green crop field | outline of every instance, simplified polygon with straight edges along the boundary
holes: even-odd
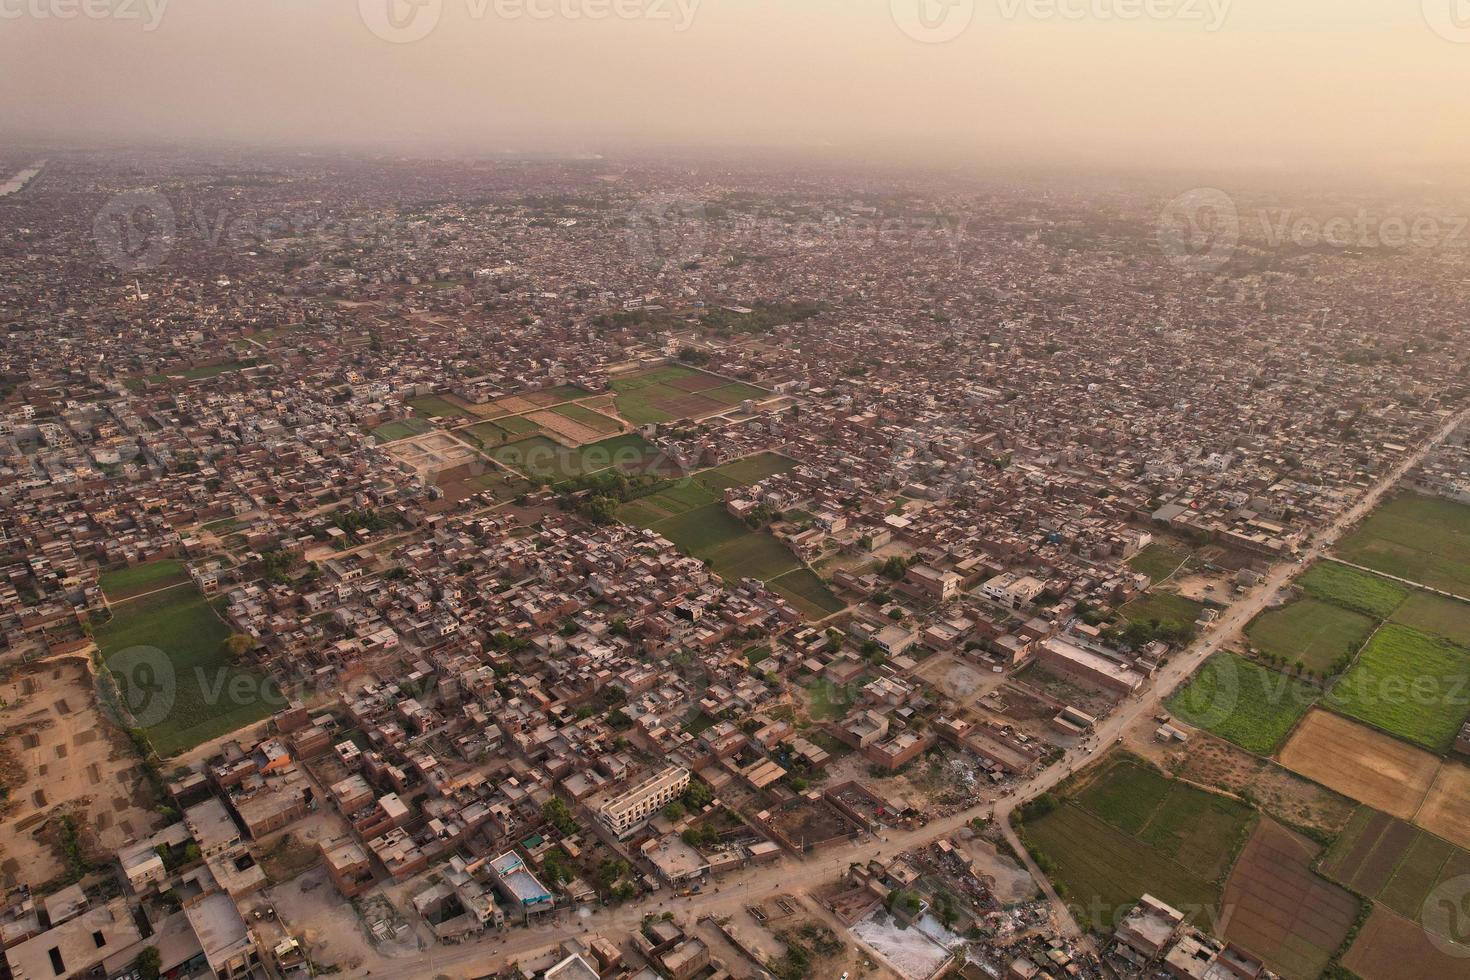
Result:
[[[191,587],[181,587],[114,605],[112,620],[94,631],[103,660],[113,671],[125,704],[142,716],[155,705],[145,690],[159,691],[156,697],[167,697],[169,679],[160,672],[172,671],[173,702],[165,717],[144,729],[160,756],[181,752],[264,718],[284,706],[280,696],[267,688],[258,674],[233,666],[221,645],[231,633],[201,594]],[[132,690],[133,683],[147,685],[146,689]]]
[[[615,403],[620,416],[636,425],[664,422],[707,415],[740,403],[747,398],[760,398],[770,395],[765,389],[726,380],[696,369],[678,365],[669,365],[611,380],[610,386],[617,396]]]
[[[1288,664],[1300,660],[1310,670],[1326,675],[1340,658],[1356,654],[1377,626],[1376,620],[1357,612],[1310,598],[1303,598],[1279,609],[1269,610],[1256,617],[1246,629],[1247,637],[1255,647],[1266,653],[1286,658]]]
[[[1392,623],[1381,628],[1360,654],[1352,669],[1333,687],[1324,703],[1342,714],[1377,727],[1404,740],[1442,754],[1448,750],[1470,707],[1470,652],[1443,640]]]
[[[1228,652],[1214,655],[1199,669],[1186,685],[1168,699],[1168,708],[1184,722],[1202,728],[1257,754],[1269,755],[1316,698],[1317,691],[1306,683],[1269,670]]]
[[[235,360],[200,366],[177,372],[169,372],[148,376],[149,381],[155,383],[163,383],[171,377],[178,376],[188,380],[199,380],[206,379],[256,366],[258,360],[253,359]]]
[[[1431,593],[1414,590],[1393,615],[1391,621],[1416,630],[1445,638],[1462,647],[1470,648],[1470,604]]]
[[[1145,892],[1176,906],[1200,911],[1217,903],[1225,876],[1256,820],[1251,806],[1170,778],[1134,757],[1118,753],[1101,763],[1098,771],[1084,775],[1080,788],[1064,793],[1059,806],[1045,815],[1025,821],[1024,835],[1029,848],[1043,856],[1040,863],[1068,899],[1086,909],[1100,910],[1105,918],[1084,917],[1087,924],[1111,929],[1117,910],[1130,906]]]
[[[1122,616],[1131,622],[1152,623],[1156,621],[1161,625],[1173,625],[1187,629],[1193,629],[1195,623],[1204,607],[1202,603],[1169,592],[1150,592],[1125,604],[1119,611]]]
[[[789,471],[797,466],[797,460],[772,452],[764,452],[724,464],[699,474],[697,478],[702,481],[713,476],[719,482],[709,484],[711,489],[722,490],[732,485],[751,485],[774,475]]]
[[[510,433],[504,428],[496,423],[487,421],[478,423],[465,428],[454,430],[456,435],[467,437],[483,448],[492,448],[503,444],[511,438]]]
[[[607,469],[615,465],[630,472],[648,468],[649,462],[656,458],[657,450],[635,433],[611,438],[572,449],[564,446],[545,436],[532,436],[507,443],[493,449],[492,454],[498,461],[532,477],[554,483]],[[493,424],[503,427],[508,419],[499,419]]]
[[[371,430],[371,434],[380,442],[390,442],[427,432],[433,427],[421,418],[409,418],[402,420],[397,420],[386,423]]]
[[[1338,552],[1345,559],[1385,573],[1457,594],[1470,596],[1470,507],[1441,498],[1406,494],[1382,506],[1365,520],[1360,527],[1339,543]]]
[[[116,602],[127,598],[189,581],[188,572],[181,563],[170,559],[161,559],[123,569],[101,573],[100,585],[109,602]]]
[[[842,610],[846,604],[832,594],[824,581],[809,569],[802,567],[786,573],[768,582],[768,587],[782,596],[809,616],[815,618],[824,618]]]
[[[1404,600],[1409,590],[1398,583],[1331,561],[1316,563],[1298,580],[1309,596],[1369,616],[1378,621],[1389,618]]]
[[[499,417],[494,421],[497,426],[514,436],[534,434],[542,431],[541,425],[521,415]]]
[[[1189,557],[1187,552],[1156,543],[1151,543],[1127,561],[1128,565],[1135,571],[1149,576],[1151,581],[1156,583],[1173,575]]]
[[[407,404],[420,416],[430,418],[458,416],[467,416],[471,414],[465,409],[439,396],[426,396],[408,400]]]

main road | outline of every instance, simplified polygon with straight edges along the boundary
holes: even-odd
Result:
[[[637,929],[645,914],[671,910],[687,918],[732,914],[747,904],[777,893],[804,892],[811,884],[830,881],[856,862],[924,846],[953,834],[978,817],[995,819],[1052,904],[1061,930],[1078,938],[1085,933],[1024,849],[1008,822],[1016,807],[1047,792],[1100,757],[1135,724],[1159,712],[1165,699],[1210,656],[1235,640],[1253,618],[1279,598],[1296,576],[1327,552],[1337,537],[1369,513],[1405,474],[1470,415],[1470,409],[1455,416],[1411,452],[1354,504],[1318,533],[1298,561],[1279,562],[1193,644],[1163,667],[1147,690],[1132,696],[1098,725],[1093,737],[1065,753],[1059,761],[1019,784],[1002,800],[980,804],[910,831],[895,831],[879,840],[841,846],[790,865],[791,858],[720,881],[718,888],[676,900],[664,891],[612,909],[602,909],[583,918],[568,912],[558,921],[457,946],[429,948],[412,960],[380,960],[385,976],[423,978],[481,976],[513,960],[542,951],[588,931],[624,933]]]

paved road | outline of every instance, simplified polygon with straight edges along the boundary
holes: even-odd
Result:
[[[459,946],[428,949],[411,965],[402,961],[384,962],[382,973],[398,977],[474,976],[487,973],[511,960],[546,949],[585,931],[627,932],[637,928],[645,913],[672,910],[683,917],[732,914],[746,904],[777,893],[799,893],[842,874],[851,863],[875,856],[890,856],[954,834],[976,817],[995,817],[1018,854],[1025,854],[1008,821],[1016,807],[1046,792],[1103,755],[1134,723],[1147,722],[1161,710],[1162,702],[1209,657],[1239,636],[1246,624],[1278,598],[1298,575],[1324,554],[1337,537],[1366,515],[1432,447],[1444,440],[1470,413],[1463,411],[1412,452],[1355,504],[1327,526],[1301,555],[1302,561],[1278,563],[1258,585],[1237,600],[1190,648],[1173,658],[1156,676],[1150,688],[1130,698],[1097,726],[1095,737],[1067,752],[1061,760],[1017,786],[1016,791],[994,803],[983,803],[912,831],[891,832],[880,840],[842,846],[795,863],[792,857],[721,882],[718,889],[685,898],[671,897],[666,891],[612,910],[602,910],[582,920],[570,914],[557,922]],[[1079,938],[1084,932],[1041,872],[1026,857],[1025,861],[1055,909],[1060,929]]]

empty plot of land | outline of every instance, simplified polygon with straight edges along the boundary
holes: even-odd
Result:
[[[789,471],[798,465],[795,459],[773,452],[764,452],[719,466],[698,475],[701,480],[708,478],[722,478],[732,484],[745,485],[753,484],[772,476]]]
[[[1365,980],[1470,980],[1470,946],[1461,946],[1439,937],[1435,943],[1419,925],[1380,906],[1375,909],[1343,960],[1343,965]]]
[[[567,444],[577,446],[597,441],[612,433],[619,431],[620,426],[614,421],[590,412],[586,414],[605,420],[606,425],[592,425],[581,419],[568,416],[560,408],[535,412],[525,417],[543,430],[551,433]]]
[[[1264,958],[1269,965],[1288,977],[1309,980],[1320,975],[1349,932],[1360,908],[1356,897],[1315,874],[1311,868],[1321,846],[1295,834],[1270,819],[1262,819],[1257,826],[1228,880],[1224,897],[1230,915],[1224,929],[1225,937]]]
[[[100,577],[100,584],[108,600],[114,602],[189,581],[188,572],[182,563],[169,559],[162,559],[122,569],[103,573]]]
[[[1315,708],[1308,714],[1279,755],[1280,762],[1288,768],[1356,800],[1405,819],[1412,818],[1424,800],[1439,768],[1439,759],[1429,753],[1330,712]]]

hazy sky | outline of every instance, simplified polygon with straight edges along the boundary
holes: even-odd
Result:
[[[596,149],[612,140],[841,148],[924,160],[977,151],[1081,163],[1204,164],[1274,168],[1462,170],[1470,143],[1470,0],[0,0],[0,134],[216,139],[310,143],[461,145],[485,149],[554,145]]]

